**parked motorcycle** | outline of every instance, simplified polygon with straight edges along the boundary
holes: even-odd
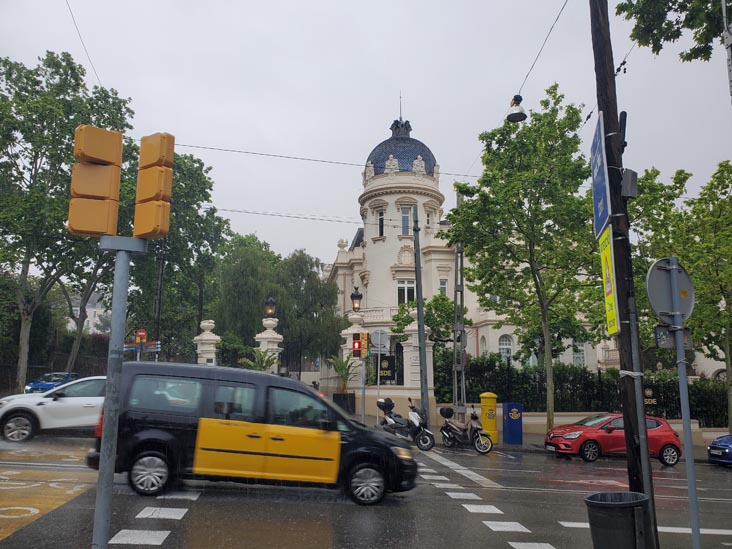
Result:
[[[379,424],[384,430],[399,437],[413,441],[420,450],[427,451],[431,449],[435,443],[434,434],[427,429],[425,417],[423,410],[418,410],[413,404],[411,398],[408,398],[410,411],[408,415],[408,419],[404,418],[398,414],[393,413],[394,403],[390,398],[381,398],[377,400],[377,407],[385,414]]]
[[[489,434],[483,430],[482,425],[473,405],[472,411],[469,416],[464,425],[451,420],[454,414],[454,410],[450,407],[440,408],[440,415],[446,420],[440,430],[443,443],[447,448],[463,445],[467,446],[472,445],[479,454],[487,454],[492,450],[493,444]]]

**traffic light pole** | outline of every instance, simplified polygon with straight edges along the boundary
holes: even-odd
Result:
[[[111,334],[109,346],[104,405],[104,412],[94,520],[92,547],[102,549],[107,548],[109,537],[117,442],[120,395],[120,382],[123,357],[130,261],[132,255],[142,255],[146,253],[147,241],[135,238],[104,236],[100,238],[100,250],[116,252],[111,321]]]
[[[428,382],[426,356],[425,326],[422,282],[420,241],[419,237],[420,229],[418,223],[418,209],[416,205],[413,210],[413,223],[415,263],[415,278],[417,309],[418,336],[420,375],[420,386],[421,404],[424,411],[426,424],[429,425],[429,417]]]

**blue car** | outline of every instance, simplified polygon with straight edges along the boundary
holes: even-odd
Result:
[[[732,466],[732,435],[725,435],[714,439],[708,447],[708,462]]]
[[[42,393],[79,378],[78,374],[62,372],[61,372],[43,374],[39,379],[32,381],[25,386],[24,393]]]

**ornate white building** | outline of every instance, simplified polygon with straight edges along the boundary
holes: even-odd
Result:
[[[333,264],[324,266],[326,277],[337,284],[339,296],[339,313],[344,314],[351,310],[351,294],[356,286],[363,295],[361,310],[365,330],[371,332],[380,328],[389,334],[399,303],[416,300],[414,255],[413,210],[416,205],[420,232],[423,296],[425,302],[441,291],[453,299],[455,279],[455,250],[436,234],[446,227],[443,206],[445,198],[440,189],[439,166],[431,150],[422,142],[411,137],[411,124],[400,119],[391,124],[392,136],[376,146],[368,156],[362,176],[363,190],[358,198],[363,227],[358,229],[350,244],[343,239],[338,242],[339,250]],[[507,360],[519,349],[514,326],[509,325],[496,328],[498,318],[495,313],[478,306],[476,296],[466,288],[463,298],[473,325],[467,328],[467,352],[474,356],[489,353],[501,353]],[[593,369],[619,366],[617,353],[612,342],[595,347],[585,343],[575,352],[571,346],[558,358],[561,362],[585,366]],[[416,349],[411,348],[411,340],[402,345],[392,336],[389,351],[397,356],[404,369],[393,389],[396,396],[404,395],[419,396],[418,364],[414,367]],[[431,355],[429,361],[429,381],[432,386]],[[360,375],[351,387],[360,386]],[[344,350],[350,348],[350,340],[343,345]]]

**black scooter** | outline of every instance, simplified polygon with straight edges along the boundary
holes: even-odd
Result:
[[[464,425],[459,424],[454,421],[450,421],[454,414],[454,410],[450,407],[440,408],[440,414],[446,421],[440,430],[443,443],[447,448],[458,446],[467,445],[472,445],[479,454],[487,454],[492,450],[493,444],[489,434],[484,430],[473,405],[472,411]]]
[[[403,439],[412,440],[420,450],[427,451],[431,449],[435,443],[434,435],[425,427],[427,427],[423,410],[417,410],[413,404],[411,398],[408,398],[410,410],[408,419],[402,417],[398,414],[393,413],[394,404],[391,398],[381,398],[377,400],[377,407],[385,414],[379,424],[384,430]]]

